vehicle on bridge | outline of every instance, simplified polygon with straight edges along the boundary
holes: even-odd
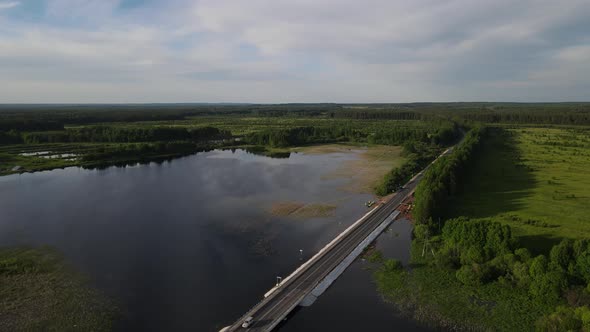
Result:
[[[251,325],[253,321],[253,317],[251,316],[250,316],[245,319],[246,320],[242,323],[242,327],[244,328],[248,328]]]

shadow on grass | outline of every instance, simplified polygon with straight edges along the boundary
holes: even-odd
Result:
[[[499,128],[491,128],[488,137],[483,144],[476,161],[464,176],[464,181],[459,194],[451,201],[450,206],[449,217],[467,216],[473,218],[488,218],[506,223],[515,228],[534,226],[548,228],[556,228],[560,225],[547,224],[534,220],[522,220],[518,215],[511,213],[523,209],[527,201],[532,195],[533,189],[538,185],[531,169],[523,163],[523,158],[516,145],[515,133]],[[534,254],[548,254],[553,245],[558,244],[561,238],[544,235],[523,234],[517,237],[521,246],[527,248]]]
[[[459,194],[450,202],[451,209],[449,217],[464,216],[479,218],[492,217],[506,212],[519,210],[528,197],[530,197],[536,184],[532,172],[522,162],[522,157],[516,147],[516,141],[513,133],[500,128],[490,128],[488,136],[485,140],[474,164],[464,175],[463,185],[459,187]]]
[[[428,266],[427,264],[420,262],[412,262],[408,264],[407,265],[408,270],[418,269],[424,267]]]
[[[544,235],[523,235],[518,237],[518,240],[521,247],[528,248],[531,253],[535,256],[541,254],[548,255],[553,246],[558,244],[562,239],[558,237],[552,237]]]

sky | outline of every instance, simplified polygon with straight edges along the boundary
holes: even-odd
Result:
[[[249,102],[255,103],[328,102],[355,103],[449,101],[590,101],[590,0],[411,0],[4,0],[0,0],[0,103],[90,103]]]

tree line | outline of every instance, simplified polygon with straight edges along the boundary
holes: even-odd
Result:
[[[21,134],[23,142],[29,144],[52,143],[93,142],[141,142],[164,141],[198,141],[230,138],[231,134],[213,127],[204,127],[187,129],[185,128],[161,127],[120,127],[98,126],[92,126],[88,127],[76,128],[61,131],[33,132]]]
[[[457,125],[451,122],[431,122],[430,126],[406,126],[387,123],[370,128],[364,128],[350,124],[335,123],[331,126],[313,126],[266,129],[250,133],[244,137],[244,141],[250,144],[277,147],[284,147],[311,144],[345,141],[360,142],[373,144],[400,145],[410,141],[441,145],[446,145],[451,143],[459,137],[461,133]]]
[[[346,108],[328,113],[331,118],[338,118],[361,119],[377,119],[400,120],[426,120],[432,118],[424,114],[419,113],[411,111],[398,111],[394,109],[378,109],[374,110],[370,109],[365,110],[361,109],[353,109]]]
[[[465,120],[476,121],[486,123],[500,123],[523,124],[546,124],[569,125],[590,125],[590,112],[586,111],[573,111],[569,110],[563,111],[516,111],[492,111],[470,112],[461,115]]]
[[[590,125],[590,103],[413,103],[391,104],[295,104],[266,105],[256,104],[172,104],[118,105],[0,105],[0,132],[17,131],[62,131],[65,126],[120,122],[127,123],[142,121],[180,121],[202,116],[255,117],[276,117],[366,120],[411,120],[430,121],[438,119],[455,119],[455,122],[468,121],[486,123]]]
[[[399,167],[393,169],[387,173],[375,189],[375,193],[380,196],[384,196],[393,193],[406,183],[416,174],[430,163],[441,151],[440,146],[436,145],[427,144],[423,142],[413,141],[409,141],[404,144],[402,154],[407,160]]]
[[[107,165],[117,160],[122,160],[126,163],[133,161],[137,161],[150,160],[152,155],[161,156],[180,156],[201,151],[205,151],[211,148],[207,145],[199,145],[197,143],[186,141],[177,141],[165,142],[160,141],[148,143],[144,142],[140,143],[120,144],[113,146],[102,146],[90,152],[86,153],[81,157],[85,165],[89,164],[94,165],[103,163]]]
[[[450,155],[441,158],[426,171],[421,181],[418,185],[415,192],[415,205],[413,211],[413,215],[416,221],[420,223],[427,223],[433,226],[432,218],[443,215],[449,199],[458,191],[461,178],[460,174],[469,166],[474,156],[480,147],[483,138],[487,132],[487,128],[477,126],[468,131],[463,140],[454,150]]]

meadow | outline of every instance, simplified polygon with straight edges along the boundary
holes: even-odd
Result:
[[[590,129],[585,127],[551,126],[511,126],[490,127],[468,158],[455,158],[466,164],[446,177],[450,194],[444,205],[438,204],[431,217],[442,220],[417,221],[414,231],[411,266],[403,268],[396,261],[386,260],[375,273],[376,286],[386,299],[394,303],[407,314],[434,326],[457,330],[580,330],[590,328],[590,321],[584,318],[590,307],[590,290],[586,288],[586,253],[590,231],[589,215],[590,209]],[[436,177],[424,176],[422,195],[428,195],[430,187],[437,187]],[[443,173],[451,168],[435,167],[430,172]],[[490,251],[491,246],[499,246],[497,251]],[[499,230],[495,235],[490,235],[491,229]],[[429,200],[423,199],[421,204],[429,205]]]
[[[460,192],[451,202],[449,217],[464,216],[475,218],[487,218],[510,225],[525,246],[536,252],[547,252],[552,245],[564,238],[577,239],[590,237],[590,167],[590,128],[561,128],[557,127],[541,128],[522,127],[498,131],[484,142],[483,148],[470,171],[464,174],[465,180]]]

